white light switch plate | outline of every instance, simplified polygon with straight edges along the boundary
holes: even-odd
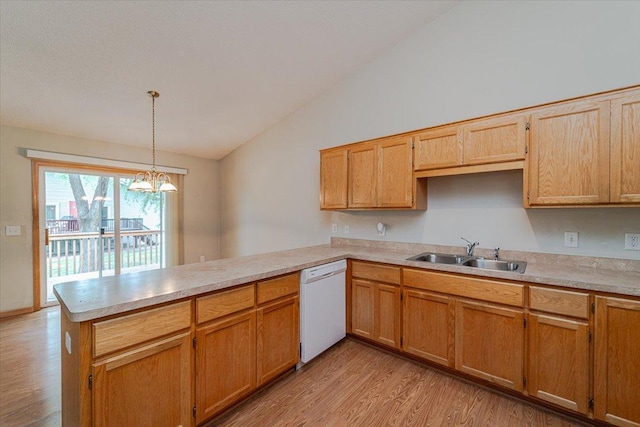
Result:
[[[20,236],[21,234],[21,227],[18,225],[14,226],[6,226],[5,229],[5,235],[8,236]]]

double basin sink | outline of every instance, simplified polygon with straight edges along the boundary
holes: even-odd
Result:
[[[527,263],[523,261],[500,260],[486,259],[481,257],[457,255],[453,254],[431,253],[423,253],[407,259],[407,260],[441,264],[451,264],[483,269],[498,271],[504,271],[515,272],[521,274],[525,272]]]

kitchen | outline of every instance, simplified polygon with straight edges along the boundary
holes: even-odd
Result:
[[[638,5],[633,3],[462,3],[325,93],[219,161],[166,153],[163,162],[189,168],[184,197],[184,263],[195,263],[204,255],[207,260],[268,252],[327,243],[332,236],[401,242],[461,246],[460,235],[481,243],[479,248],[513,250],[638,260],[637,252],[623,250],[624,234],[640,230],[638,208],[612,208],[522,209],[522,172],[514,171],[436,178],[429,180],[427,211],[357,211],[321,212],[318,207],[319,172],[318,150],[338,145],[638,84]],[[2,312],[20,309],[32,305],[30,226],[31,197],[25,186],[18,192],[4,186],[11,181],[28,182],[30,175],[29,161],[17,154],[17,146],[98,156],[108,150],[112,157],[146,159],[149,151],[64,136],[10,126],[2,126],[2,225],[23,224],[23,238],[2,237]],[[579,247],[566,249],[563,236],[565,231],[579,232]],[[198,181],[218,183],[200,188],[188,186]],[[378,236],[377,223],[386,224],[386,236]],[[332,224],[337,224],[337,232],[332,234]]]

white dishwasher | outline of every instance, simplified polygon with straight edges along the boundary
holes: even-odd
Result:
[[[301,297],[300,302],[300,324],[301,362],[298,366],[308,362],[346,336],[346,307],[345,282],[346,260],[339,261],[302,270],[300,288]]]

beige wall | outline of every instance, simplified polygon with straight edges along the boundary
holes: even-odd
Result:
[[[640,232],[640,209],[548,209],[528,210],[522,209],[522,172],[508,172],[430,179],[427,212],[320,212],[319,207],[319,149],[626,86],[640,83],[640,2],[488,2],[464,2],[396,46],[346,80],[221,160],[221,252],[226,257],[330,242],[332,222],[340,225],[337,236],[377,239],[376,223],[388,224],[385,240],[460,245],[460,236],[479,241],[482,248],[498,246],[508,249],[640,259],[640,253],[623,250],[624,232]],[[580,248],[563,247],[564,231],[579,231]],[[350,225],[350,235],[345,235],[343,225]]]
[[[0,313],[33,306],[32,246],[31,160],[19,155],[19,147],[120,160],[148,163],[151,155],[150,150],[125,146],[6,126],[0,126]],[[157,152],[158,164],[186,168],[190,172],[184,178],[184,263],[198,262],[202,254],[208,260],[217,259],[220,253],[217,235],[219,231],[218,202],[219,177],[217,161],[164,152]],[[22,235],[18,237],[5,237],[5,225],[21,225]]]

